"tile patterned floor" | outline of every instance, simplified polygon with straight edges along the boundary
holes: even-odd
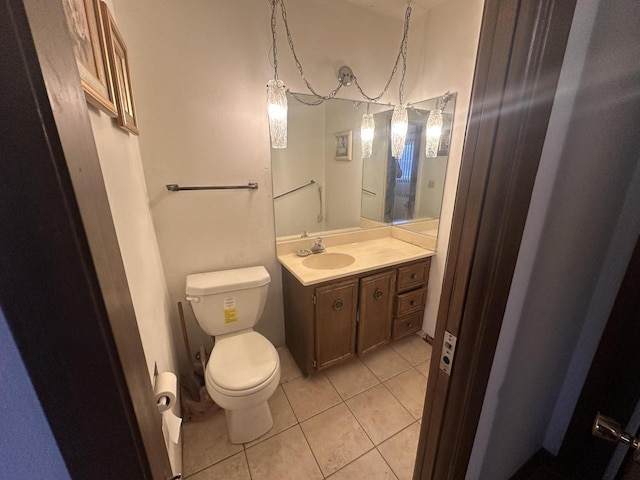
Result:
[[[278,349],[281,362],[281,384],[269,402],[274,420],[274,427],[259,439],[244,445],[231,445],[227,435],[224,411],[220,410],[205,421],[184,424],[183,475],[190,480],[243,480],[324,479],[411,480],[414,464],[431,355],[431,346],[418,337],[412,335],[359,359],[354,359],[307,378],[303,377],[286,348]]]

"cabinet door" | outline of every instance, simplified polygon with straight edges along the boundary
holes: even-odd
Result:
[[[395,271],[391,271],[360,279],[360,304],[358,328],[358,355],[362,356],[378,347],[388,343],[391,335],[392,312],[395,287]]]
[[[319,370],[338,362],[354,356],[355,352],[356,319],[357,307],[358,279],[345,282],[340,282],[327,286],[317,288],[315,292],[315,343],[317,366]]]

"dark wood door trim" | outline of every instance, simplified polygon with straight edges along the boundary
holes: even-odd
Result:
[[[81,479],[119,478],[164,479],[172,476],[161,430],[160,415],[154,407],[152,391],[91,128],[61,3],[44,0],[0,1],[0,47],[3,66],[0,100],[3,134],[0,140],[2,171],[0,178],[0,208],[3,225],[0,235],[0,303],[71,477]]]
[[[451,236],[440,304],[428,385],[414,479],[453,479],[464,478],[473,443],[517,257],[575,6],[575,0],[487,0],[483,17],[469,117],[453,219]],[[457,352],[451,378],[438,369],[445,329],[458,337]]]

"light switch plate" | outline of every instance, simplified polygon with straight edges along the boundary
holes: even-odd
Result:
[[[450,375],[453,362],[454,358],[457,339],[454,335],[447,331],[446,330],[443,341],[443,345],[439,369],[448,375]]]

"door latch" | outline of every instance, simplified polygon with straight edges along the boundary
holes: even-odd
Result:
[[[619,423],[613,419],[602,415],[598,412],[594,420],[592,430],[592,434],[596,437],[611,443],[617,444],[621,443],[634,450],[634,460],[636,463],[640,463],[640,440],[628,433],[623,431]]]
[[[445,331],[443,342],[442,352],[439,367],[445,374],[450,375],[451,371],[452,365],[454,358],[457,339],[454,335],[447,331]]]

